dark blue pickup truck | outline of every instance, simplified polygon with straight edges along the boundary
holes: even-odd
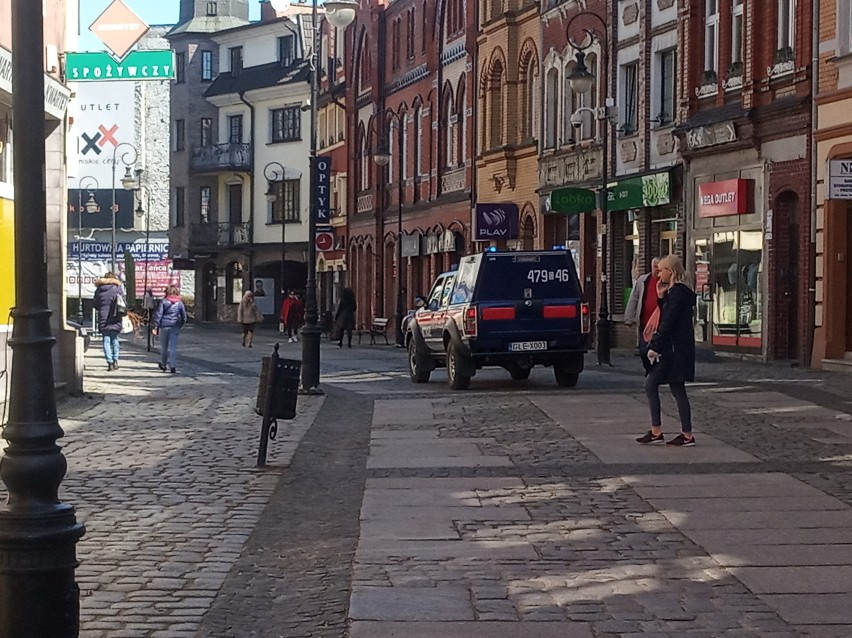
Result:
[[[435,367],[446,366],[450,389],[466,389],[477,370],[484,366],[499,366],[507,370],[514,379],[527,379],[534,365],[552,366],[559,386],[574,387],[583,369],[584,355],[589,346],[590,318],[589,305],[583,301],[582,291],[572,257],[567,251],[538,251],[534,252],[487,252],[463,257],[457,271],[440,274],[429,293],[425,307],[421,308],[408,323],[405,335],[411,380],[415,383],[427,383]]]

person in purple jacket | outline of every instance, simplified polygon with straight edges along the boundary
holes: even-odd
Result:
[[[165,297],[157,309],[154,318],[154,324],[159,334],[161,358],[159,366],[164,373],[168,370],[172,373],[176,373],[177,353],[177,345],[181,329],[187,321],[187,313],[178,290],[175,286],[171,285],[165,288]]]

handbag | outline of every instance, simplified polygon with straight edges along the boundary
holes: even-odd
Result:
[[[115,313],[114,314],[119,317],[124,317],[127,315],[128,309],[126,300],[123,294],[120,293],[116,295],[113,301]]]
[[[131,319],[126,315],[121,318],[121,334],[127,334],[133,332],[134,328]]]

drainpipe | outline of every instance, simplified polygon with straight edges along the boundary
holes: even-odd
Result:
[[[805,367],[812,367],[813,363],[816,305],[816,234],[817,212],[817,138],[815,134],[818,124],[818,110],[816,97],[819,90],[819,53],[820,45],[819,38],[820,2],[816,1],[812,3],[812,59],[811,124],[810,128],[811,142],[810,154],[811,158],[810,231],[808,293],[808,314],[806,359],[803,363]]]
[[[249,273],[250,279],[254,277],[253,267],[254,247],[254,231],[255,211],[254,182],[255,130],[255,106],[245,99],[245,90],[238,93],[240,101],[246,105],[250,111],[251,148],[249,172],[250,178],[250,187],[249,218],[248,241],[249,243],[248,258]]]

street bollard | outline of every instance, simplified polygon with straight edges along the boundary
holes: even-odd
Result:
[[[279,357],[279,344],[275,344],[272,356],[263,357],[255,411],[263,416],[256,467],[265,467],[268,449],[268,441],[276,438],[278,430],[278,419],[289,420],[295,418],[301,370],[301,361]]]

